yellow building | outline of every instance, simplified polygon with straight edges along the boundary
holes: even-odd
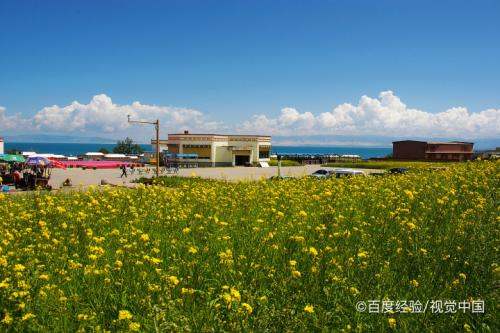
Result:
[[[209,134],[193,134],[186,131],[182,134],[168,134],[168,140],[160,140],[160,151],[168,151],[169,154],[196,154],[198,165],[203,166],[228,166],[249,165],[247,164],[257,165],[261,162],[268,162],[270,157],[271,143],[271,136],[247,135],[231,135]],[[157,140],[152,140],[153,150],[156,149],[155,144]]]

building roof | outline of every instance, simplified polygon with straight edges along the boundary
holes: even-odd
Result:
[[[473,142],[467,142],[455,141],[452,141],[448,142],[426,142],[429,144],[442,144],[451,145],[449,144],[454,145],[452,144],[458,145],[469,144],[473,144]]]
[[[470,154],[474,152],[470,151],[451,151],[453,150],[448,151],[444,150],[445,151],[425,151],[425,153],[432,154]]]
[[[28,151],[26,152],[22,152],[23,157],[24,156],[29,156],[38,154],[36,152]]]
[[[120,154],[113,153],[109,154],[105,154],[104,157],[107,158],[124,158],[128,157],[124,154]]]
[[[393,141],[392,143],[410,142],[414,142],[430,144],[440,144],[453,145],[474,144],[473,142],[454,141],[445,142],[431,141],[430,141],[408,140],[402,140],[398,141]]]
[[[270,138],[272,136],[267,135],[263,135],[245,134],[236,135],[234,134],[220,134],[208,133],[204,134],[200,133],[174,133],[172,134],[168,134],[170,137],[170,135],[175,136],[213,136],[232,137],[266,137]]]
[[[65,155],[57,154],[52,154],[48,153],[46,154],[39,154],[29,155],[31,156],[35,156],[49,158],[51,158],[62,159],[67,157]]]
[[[400,140],[398,141],[394,141],[391,143],[395,144],[393,143],[409,142],[427,143],[426,141],[410,140]]]

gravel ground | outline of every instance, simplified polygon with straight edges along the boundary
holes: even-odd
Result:
[[[109,184],[130,186],[132,180],[142,177],[137,171],[125,178],[120,178],[121,170],[117,169],[111,169],[83,170],[79,168],[75,169],[54,169],[49,183],[54,189],[59,188],[66,178],[70,178],[74,186],[100,185],[102,180],[106,180]],[[257,180],[275,175],[277,175],[277,167],[262,168],[256,167],[217,167],[215,168],[202,168],[180,169],[177,175],[182,176],[190,176],[194,175],[204,178],[221,179],[234,181],[237,180]],[[296,167],[282,167],[282,175],[293,176],[298,177],[308,175],[321,167],[317,165],[308,165]],[[143,176],[150,177],[154,175],[154,168],[151,166],[149,174],[143,173]],[[380,170],[376,170],[364,169],[367,173],[380,172]]]

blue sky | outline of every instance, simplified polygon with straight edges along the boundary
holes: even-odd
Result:
[[[394,97],[407,107],[433,115],[457,106],[468,110],[433,121],[440,126],[458,116],[467,121],[475,113],[490,109],[496,110],[482,115],[477,128],[469,129],[468,136],[500,136],[493,126],[482,128],[481,122],[498,123],[500,103],[500,2],[494,1],[123,1],[1,1],[0,6],[0,105],[3,109],[4,132],[12,132],[14,122],[42,131],[65,132],[62,125],[50,126],[52,121],[81,122],[73,127],[81,134],[130,131],[124,124],[102,128],[87,120],[83,126],[80,118],[88,109],[77,106],[67,112],[79,113],[78,117],[60,118],[65,112],[58,109],[40,113],[44,107],[57,105],[62,108],[76,101],[88,107],[95,96],[105,94],[112,104],[127,106],[138,100],[142,105],[162,107],[144,114],[132,107],[140,118],[164,113],[171,130],[186,127],[193,111],[197,122],[193,129],[228,131],[232,129],[254,131],[261,128],[273,134],[289,134],[297,131],[302,134],[339,133],[339,126],[355,126],[355,134],[378,134],[368,112],[363,118],[353,117],[357,110],[345,111],[352,121],[333,121],[324,126],[319,117],[323,113],[329,113],[344,102],[365,111],[360,104],[363,95],[369,96],[371,102],[381,101],[381,92],[392,91]],[[180,122],[172,121],[172,109],[189,111]],[[315,117],[314,124],[306,128],[298,123],[309,117],[308,113]],[[403,123],[397,126],[391,123],[388,130],[394,129],[394,136],[405,132]]]

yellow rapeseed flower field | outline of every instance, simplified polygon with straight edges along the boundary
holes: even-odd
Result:
[[[104,332],[108,331],[179,332],[233,331],[372,332],[393,331],[406,332],[499,331],[500,223],[499,211],[500,163],[482,161],[447,165],[447,169],[430,171],[420,168],[406,175],[320,180],[304,178],[280,181],[230,182],[202,180],[192,176],[169,187],[161,184],[134,189],[104,188],[64,194],[38,193],[16,196],[0,195],[0,332]],[[405,304],[403,310],[372,313],[355,305],[372,300],[389,301],[411,300],[425,303],[430,300],[484,301],[484,311],[477,313],[464,309],[450,313],[417,313]]]

